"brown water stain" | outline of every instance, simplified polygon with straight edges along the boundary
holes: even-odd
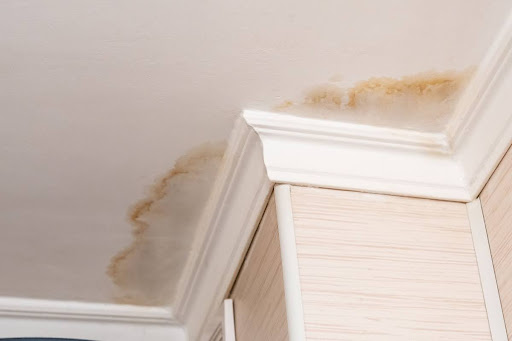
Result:
[[[334,108],[341,108],[343,100],[345,94],[345,90],[336,85],[332,84],[326,84],[311,89],[307,94],[304,100],[305,104],[317,106],[331,106]]]
[[[436,132],[442,130],[453,112],[458,99],[474,73],[474,67],[461,71],[425,72],[410,76],[406,76],[398,79],[389,77],[377,77],[358,82],[352,87],[345,88],[333,83],[328,83],[316,86],[306,91],[301,100],[296,101],[288,100],[274,108],[274,110],[303,116],[348,121],[350,122]]]
[[[128,212],[128,221],[132,225],[133,242],[115,255],[107,269],[107,273],[116,286],[115,301],[119,303],[146,305],[170,305],[182,269],[188,255],[190,246],[203,209],[208,199],[217,172],[222,160],[226,143],[207,143],[195,148],[177,160],[173,168],[150,188],[146,197],[135,204]]]
[[[348,99],[347,106],[353,108],[362,104],[366,101],[368,96],[373,96],[378,95],[378,98],[383,101],[389,97],[406,96],[411,96],[419,98],[429,97],[431,99],[442,101],[458,91],[467,81],[469,75],[465,72],[460,72],[449,71],[440,73],[427,72],[411,76],[407,76],[400,79],[395,79],[387,77],[373,78],[358,83],[347,91]]]

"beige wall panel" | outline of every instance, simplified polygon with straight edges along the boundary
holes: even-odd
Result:
[[[506,326],[508,334],[508,340],[512,340],[512,150],[509,150],[483,190],[480,197],[495,271]]]
[[[273,195],[270,201],[237,279],[231,294],[234,305],[235,327],[237,341],[258,340],[272,341],[277,340],[283,341],[288,340],[288,335],[282,270],[275,204]]]
[[[292,201],[307,340],[448,340],[491,340],[465,204],[459,203],[300,187],[292,187]]]

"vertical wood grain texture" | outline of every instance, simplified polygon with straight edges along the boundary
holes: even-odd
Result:
[[[235,327],[237,341],[257,340],[274,341],[284,341],[288,339],[288,333],[283,279],[275,203],[273,195],[263,216],[263,217],[231,293],[234,305]]]
[[[495,272],[506,326],[508,334],[508,340],[512,340],[512,148],[507,153],[494,173],[484,188],[480,196]]]
[[[292,187],[292,201],[307,340],[491,340],[473,244],[465,205],[460,203],[300,187]]]

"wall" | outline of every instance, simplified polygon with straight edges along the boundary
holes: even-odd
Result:
[[[231,294],[233,300],[236,336],[237,341],[255,340],[276,341],[288,341],[288,329],[287,325],[283,278],[277,222],[275,201],[272,197],[254,238]]]
[[[508,340],[512,340],[512,227],[512,150],[509,150],[492,176],[484,188],[480,196],[491,253],[506,326],[508,333]]]
[[[300,187],[292,187],[291,195],[304,314],[306,339],[314,340],[491,340],[469,223],[465,204],[461,203]]]

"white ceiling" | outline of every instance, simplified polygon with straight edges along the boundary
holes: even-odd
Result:
[[[333,76],[341,76],[345,85],[374,76],[401,76],[429,70],[461,69],[478,65],[512,7],[510,0],[387,0],[352,0],[298,1],[294,0],[222,1],[131,1],[5,0],[0,2],[0,208],[2,237],[0,241],[0,296],[13,296],[110,302],[117,292],[105,272],[112,256],[131,243],[131,226],[125,218],[129,207],[144,197],[148,186],[171,168],[178,157],[197,144],[227,138],[233,119],[243,108],[270,109],[287,99],[300,97],[305,88],[324,83]],[[178,278],[178,270],[170,277]]]

